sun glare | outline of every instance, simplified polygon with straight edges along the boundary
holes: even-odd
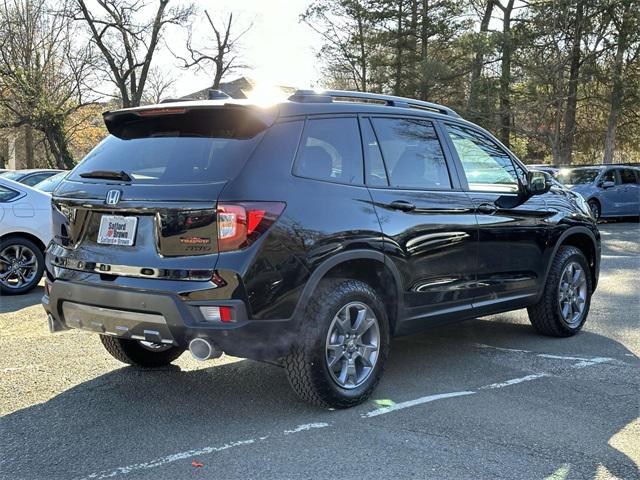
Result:
[[[247,95],[248,99],[260,105],[270,105],[286,99],[287,95],[283,90],[273,85],[265,84],[257,84]]]

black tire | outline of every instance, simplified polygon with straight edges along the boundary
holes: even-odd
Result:
[[[544,335],[558,337],[566,337],[574,335],[582,328],[588,316],[593,288],[590,268],[587,259],[581,250],[572,246],[564,246],[559,248],[550,270],[542,297],[538,303],[528,308],[529,318],[534,328],[540,333]],[[583,269],[586,279],[586,298],[583,311],[576,324],[569,324],[563,319],[559,303],[559,287],[561,276],[570,262],[577,262]]]
[[[601,215],[601,208],[600,204],[597,200],[593,200],[593,199],[588,201],[589,208],[591,209],[592,214],[594,217],[596,221],[600,219]]]
[[[43,274],[45,262],[43,252],[39,246],[30,240],[26,238],[18,236],[9,236],[0,241],[0,253],[9,247],[16,246],[21,246],[30,250],[33,254],[36,263],[35,270],[35,276],[26,283],[19,287],[7,287],[0,282],[0,294],[5,295],[23,294],[28,292],[37,286]],[[0,266],[0,275],[5,271],[6,266],[3,262]]]
[[[136,340],[131,340],[105,335],[100,335],[100,339],[103,345],[110,355],[121,362],[131,365],[135,365],[146,368],[153,368],[165,366],[177,359],[185,350],[181,348],[173,346],[155,351],[142,345]]]
[[[383,304],[376,292],[368,285],[362,281],[343,279],[328,279],[322,281],[317,288],[307,306],[304,315],[304,322],[301,327],[299,344],[295,345],[292,351],[284,360],[284,364],[290,384],[300,398],[316,406],[339,408],[348,408],[364,402],[372,393],[381,377],[389,350],[390,338],[389,321]],[[371,309],[378,321],[379,345],[377,360],[371,372],[361,385],[348,389],[338,385],[329,372],[326,359],[326,343],[331,323],[338,312],[351,302],[359,302]]]

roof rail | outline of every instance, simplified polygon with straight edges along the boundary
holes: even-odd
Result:
[[[366,103],[375,103],[402,108],[411,108],[427,110],[453,117],[460,118],[459,114],[450,108],[439,104],[396,96],[352,91],[330,90],[297,90],[293,95],[289,97],[289,101],[307,103],[331,103],[335,100],[340,101],[347,101]]]

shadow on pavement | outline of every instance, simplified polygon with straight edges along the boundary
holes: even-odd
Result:
[[[38,286],[31,291],[32,292],[20,295],[0,295],[0,314],[8,313],[12,313],[22,309],[36,305],[40,305],[44,293],[44,289],[42,286]]]
[[[361,412],[371,410],[371,404],[357,410],[332,412],[311,407],[297,400],[290,389],[283,370],[275,366],[245,360],[194,371],[182,371],[177,367],[145,371],[132,367],[120,368],[70,389],[43,403],[12,413],[0,419],[2,454],[0,474],[12,479],[71,478],[150,460],[180,451],[265,435],[308,422],[340,420],[340,428],[358,428]],[[403,400],[426,394],[477,387],[487,382],[485,378],[475,378],[475,385],[459,384],[466,375],[476,375],[475,365],[484,365],[486,352],[470,346],[470,342],[547,351],[579,351],[588,355],[591,345],[610,356],[623,356],[629,353],[625,347],[605,337],[591,333],[583,333],[569,340],[548,339],[535,335],[528,325],[473,320],[463,324],[436,329],[423,334],[398,340],[394,343],[386,374],[379,390]],[[593,479],[599,463],[621,478],[630,478],[638,471],[633,461],[608,444],[612,436],[636,419],[637,411],[627,405],[586,402],[583,412],[612,419],[597,437],[587,439],[592,464],[584,465],[585,457],[571,458],[573,450],[563,450],[562,443],[572,441],[572,434],[560,430],[551,422],[536,426],[549,430],[550,434],[540,439],[558,450],[555,458],[547,458],[550,474],[566,463],[579,462],[581,471],[592,471]],[[425,415],[424,421],[437,422],[442,429],[449,420]],[[161,478],[161,468],[153,471],[150,478]],[[462,401],[477,402],[481,394]],[[545,422],[545,413],[540,410],[538,421]],[[465,441],[473,441],[474,432],[470,431]],[[455,455],[478,455],[476,450]],[[467,411],[471,421],[474,403]],[[243,450],[242,455],[250,455],[251,450]],[[363,431],[363,445],[368,442]],[[430,376],[439,378],[432,384]],[[483,463],[484,457],[479,455],[478,462]],[[335,462],[348,461],[334,457]],[[384,463],[384,451],[379,462]]]

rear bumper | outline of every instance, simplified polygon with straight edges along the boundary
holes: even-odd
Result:
[[[41,301],[49,319],[49,327],[52,332],[75,328],[127,339],[142,340],[173,345],[185,348],[193,338],[206,338],[230,355],[256,359],[274,359],[287,354],[296,336],[292,327],[294,323],[291,319],[277,320],[249,320],[245,304],[241,300],[215,301],[184,301],[178,295],[167,292],[152,292],[116,287],[108,287],[57,280],[48,284],[47,293]],[[234,322],[228,323],[206,322],[200,312],[199,306],[219,306],[227,305],[234,307]]]

